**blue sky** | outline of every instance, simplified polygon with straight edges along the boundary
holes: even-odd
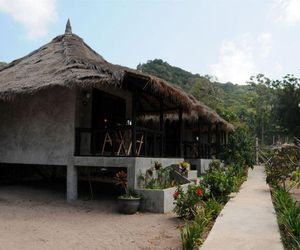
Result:
[[[56,36],[63,33],[67,18],[71,19],[73,32],[79,35],[95,50],[110,62],[134,68],[139,64],[159,57],[172,65],[181,67],[194,73],[215,75],[222,82],[230,81],[243,85],[251,75],[263,73],[272,78],[279,78],[288,73],[299,75],[300,63],[298,59],[300,55],[300,0],[147,0],[12,0],[0,0],[0,30],[1,38],[0,61],[8,62],[23,56],[46,43]]]

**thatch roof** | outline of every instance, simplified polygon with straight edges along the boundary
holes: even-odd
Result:
[[[71,88],[75,86],[84,87],[96,87],[104,84],[108,86],[124,88],[134,88],[143,91],[148,91],[165,100],[175,104],[183,109],[186,113],[196,117],[199,115],[204,116],[211,122],[218,122],[227,123],[212,110],[199,102],[192,96],[184,92],[181,88],[156,77],[125,67],[107,62],[102,56],[98,54],[85,43],[82,38],[72,33],[70,22],[68,21],[64,34],[56,37],[49,43],[36,50],[24,57],[16,60],[10,63],[0,70],[0,99],[7,100],[12,99],[19,94],[32,94],[42,89],[49,88],[56,86],[70,87]]]
[[[78,36],[72,33],[69,21],[66,28],[65,34],[56,37],[49,43],[36,50],[24,57],[10,63],[0,70],[0,99],[10,99],[21,93],[33,93],[39,90],[55,86],[60,86],[71,87],[75,86],[86,87],[96,87],[102,84],[114,87],[130,87],[124,79],[128,79],[132,78],[136,79],[134,88],[142,90],[147,90],[158,96],[174,103],[188,111],[190,111],[193,105],[186,93],[173,85],[156,77],[150,76],[129,68],[109,63],[100,55],[93,50]]]

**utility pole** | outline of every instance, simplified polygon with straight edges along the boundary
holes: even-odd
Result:
[[[258,158],[259,152],[259,142],[257,136],[256,139],[256,163],[258,166],[259,162],[259,156]]]

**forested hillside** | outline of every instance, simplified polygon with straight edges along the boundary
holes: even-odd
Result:
[[[217,111],[223,117],[237,126],[241,126],[247,128],[252,134],[261,138],[262,143],[266,142],[271,143],[277,138],[300,136],[300,79],[288,74],[280,80],[272,80],[260,74],[249,80],[249,85],[240,85],[229,83],[220,83],[213,76],[205,75],[193,74],[180,68],[172,66],[160,59],[155,59],[143,64],[138,64],[137,69],[143,72],[157,76],[170,82],[178,85],[188,92],[192,94],[199,100]]]

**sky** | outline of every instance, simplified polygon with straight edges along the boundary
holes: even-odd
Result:
[[[0,61],[8,62],[21,57],[49,42],[56,36],[64,33],[66,21],[70,17],[73,33],[78,35],[109,62],[135,68],[139,64],[158,58],[193,73],[206,74],[214,76],[221,82],[232,82],[238,84],[245,84],[251,76],[262,73],[271,78],[278,79],[287,74],[293,74],[299,77],[300,61],[300,0],[146,0],[0,0]]]

